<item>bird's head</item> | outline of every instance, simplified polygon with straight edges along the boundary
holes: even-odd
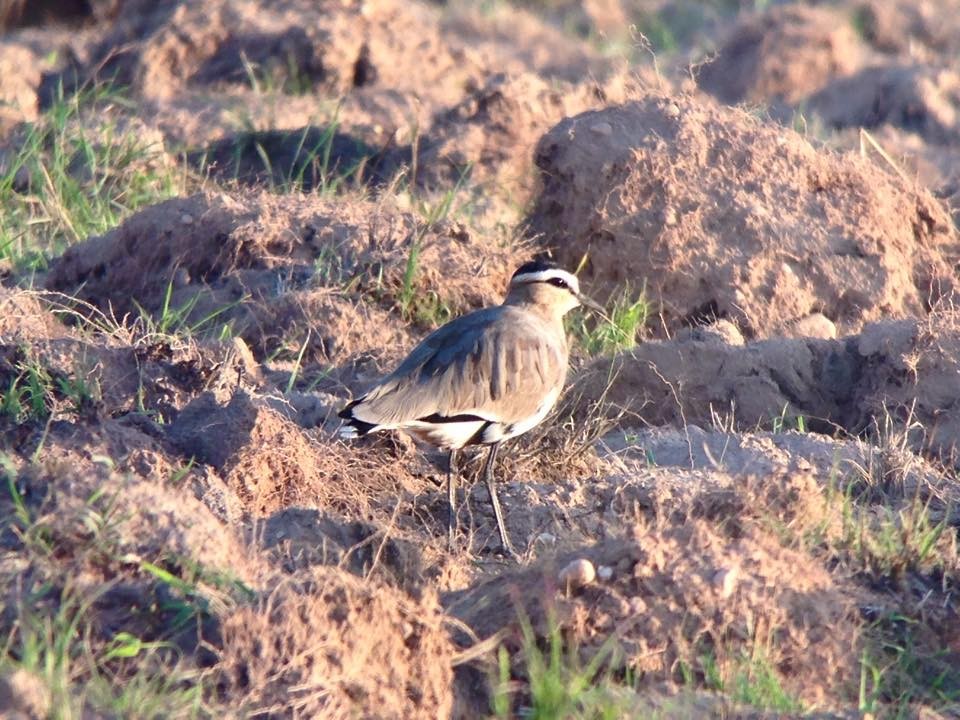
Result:
[[[541,260],[534,260],[524,264],[516,270],[510,281],[506,302],[512,304],[527,304],[535,306],[548,315],[561,317],[571,310],[581,305],[602,313],[602,308],[595,302],[581,293],[578,279],[572,274],[552,263]]]

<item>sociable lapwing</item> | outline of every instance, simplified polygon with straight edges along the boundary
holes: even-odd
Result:
[[[379,380],[368,393],[346,406],[338,415],[346,421],[340,431],[343,438],[353,438],[384,430],[401,430],[450,453],[447,483],[449,516],[448,527],[449,542],[453,545],[457,527],[456,500],[459,451],[467,445],[490,445],[483,472],[504,550],[515,555],[506,530],[493,476],[494,462],[501,444],[539,425],[555,405],[564,383],[568,364],[568,349],[563,315],[581,304],[596,310],[602,308],[580,293],[577,277],[547,261],[532,261],[520,266],[513,275],[503,304],[475,311],[442,326],[421,342],[393,372]]]

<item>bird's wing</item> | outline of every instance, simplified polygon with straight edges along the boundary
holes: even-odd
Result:
[[[535,414],[549,392],[562,384],[566,373],[567,357],[564,337],[543,332],[542,322],[526,311],[502,306],[478,311],[462,317],[438,329],[418,345],[398,368],[352,406],[352,417],[379,426],[399,426],[411,421],[434,417],[470,416],[510,424]]]

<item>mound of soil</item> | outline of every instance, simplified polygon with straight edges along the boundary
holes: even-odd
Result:
[[[643,343],[624,355],[597,360],[589,370],[587,396],[605,392],[613,407],[627,411],[626,417],[659,426],[685,427],[689,424],[707,427],[726,422],[731,428],[798,427],[798,417],[806,428],[829,434],[840,428],[854,435],[880,431],[873,418],[891,418],[890,432],[908,432],[912,447],[953,464],[960,442],[960,416],[953,408],[960,405],[960,366],[956,360],[960,335],[955,313],[936,313],[925,320],[876,323],[867,326],[860,335],[837,340],[801,339],[770,339],[741,346],[691,339]]]
[[[865,39],[879,50],[888,53],[927,59],[954,55],[960,45],[960,3],[955,0],[939,0],[935,2],[915,2],[911,0],[865,0],[856,7],[856,17]]]
[[[2,42],[0,46],[0,137],[4,136],[20,122],[36,119],[39,105],[37,92],[40,82],[40,56],[24,45],[12,42]]]
[[[913,447],[941,460],[948,466],[960,467],[960,317],[955,311],[932,316],[926,321],[869,325],[856,340],[856,347],[868,370],[858,389],[860,396],[860,426],[867,426],[875,422],[877,433],[890,432],[884,425],[889,417],[892,429],[908,432]]]
[[[61,427],[50,437],[51,445],[40,465],[26,465],[12,478],[31,517],[43,531],[51,548],[58,548],[59,561],[73,566],[73,577],[81,584],[90,587],[101,581],[120,579],[142,594],[149,594],[156,578],[142,571],[144,562],[156,565],[177,564],[187,559],[210,572],[228,572],[240,582],[255,584],[267,565],[233,532],[212,515],[202,503],[169,482],[167,474],[160,472],[151,477],[124,476],[107,466],[98,451],[116,451],[97,438],[108,433],[65,432]],[[28,592],[34,579],[42,578],[50,567],[33,558],[21,584],[4,577],[4,593]],[[150,438],[128,430],[122,439],[128,452],[161,447]],[[4,531],[0,544],[7,549],[22,549],[22,535]],[[12,517],[9,497],[4,496],[0,508],[5,517]]]
[[[192,458],[215,469],[239,498],[246,511],[255,517],[264,517],[284,508],[297,505],[329,510],[355,518],[370,518],[373,505],[381,509],[407,492],[416,490],[409,475],[383,467],[385,459],[375,452],[364,462],[357,458],[355,468],[344,446],[320,443],[291,420],[263,401],[256,402],[244,392],[237,392],[226,402],[220,403],[212,393],[200,395],[183,410],[169,428],[168,437],[185,459]]]
[[[183,607],[185,586],[206,604],[202,619],[205,650],[198,651],[191,622],[176,636],[184,651],[217,656],[200,661],[215,673],[221,701],[241,712],[270,708],[271,712],[321,714],[325,717],[441,717],[449,714],[452,702],[452,646],[434,593],[419,587],[416,597],[377,580],[356,578],[346,570],[301,563],[277,572],[283,559],[268,547],[278,533],[267,533],[262,554],[255,543],[246,542],[163,473],[149,477],[123,476],[110,470],[96,454],[101,448],[94,437],[75,437],[71,446],[55,429],[42,465],[25,467],[12,480],[47,548],[55,549],[59,569],[67,568],[74,587],[88,588],[96,599],[88,616],[92,631],[84,640],[98,649],[124,631],[148,641],[174,624],[172,608]],[[24,552],[24,562],[0,565],[4,607],[13,607],[22,593],[31,593],[32,609],[51,601],[48,591],[65,577],[49,576],[49,564]],[[23,551],[24,527],[17,533],[4,526],[0,546],[5,552]],[[390,562],[392,549],[374,545],[359,573],[370,573],[374,564]],[[356,565],[365,552],[349,545],[325,562]],[[13,519],[11,499],[5,492],[0,498],[0,513]],[[324,549],[305,539],[302,546],[314,554]],[[144,442],[128,436],[123,443],[128,450]],[[356,551],[349,562],[343,550]],[[336,541],[347,542],[350,538],[337,534]],[[324,525],[333,536],[336,524]],[[163,580],[171,575],[181,582]]]
[[[463,177],[469,177],[471,184],[480,184],[486,193],[507,197],[511,203],[524,204],[531,195],[536,183],[533,153],[536,144],[546,130],[561,119],[608,101],[607,93],[601,85],[574,85],[550,83],[532,74],[509,76],[495,75],[482,87],[453,108],[437,116],[427,136],[419,142],[416,166],[418,183],[429,188],[451,188]],[[616,86],[611,84],[611,93],[618,93]],[[400,151],[402,157],[409,151]]]
[[[759,635],[770,633],[769,646],[776,655],[767,659],[788,678],[789,687],[810,703],[822,703],[845,692],[836,679],[858,665],[856,606],[820,565],[782,545],[777,538],[752,526],[742,526],[728,536],[704,519],[690,519],[684,524],[658,529],[636,529],[628,539],[604,542],[499,577],[447,598],[447,610],[468,624],[481,639],[508,628],[507,646],[519,651],[521,619],[525,614],[538,638],[549,638],[550,622],[558,623],[564,640],[579,650],[584,663],[604,652],[603,660],[632,670],[644,686],[680,681],[678,663],[683,662],[695,675],[705,672],[704,659],[721,647],[735,653]],[[567,588],[560,572],[575,560],[587,560],[599,571],[597,580],[580,588]],[[603,646],[613,634],[617,647]],[[717,661],[721,667],[731,658],[719,657]]]
[[[424,92],[457,97],[467,84],[475,80],[478,72],[463,51],[452,48],[441,38],[435,13],[424,4],[387,1],[377,3],[300,0],[264,4],[253,0],[214,0],[198,5],[194,3],[162,3],[147,13],[135,3],[123,7],[115,23],[82,67],[69,67],[58,77],[68,83],[76,76],[82,81],[113,79],[133,86],[146,98],[166,98],[177,94],[183,87],[266,82],[295,92],[319,87],[338,95],[359,87],[376,84],[413,93]]]
[[[531,233],[541,233],[563,263],[575,268],[584,256],[589,259],[584,276],[601,299],[628,284],[635,292],[643,285],[668,330],[717,318],[731,318],[748,337],[774,335],[814,312],[833,320],[840,334],[858,330],[864,322],[890,316],[923,315],[940,294],[950,292],[959,239],[947,212],[932,195],[854,155],[839,156],[816,150],[797,133],[757,121],[739,110],[706,104],[687,98],[650,94],[642,100],[566,119],[550,131],[538,145],[536,157],[543,185],[530,220]]]
[[[531,71],[544,78],[557,79],[573,83],[580,82],[587,78],[603,78],[610,70],[611,62],[592,47],[582,43],[571,42],[570,35],[530,10],[510,4],[479,7],[470,1],[449,3],[439,22],[444,33],[457,39],[482,58],[482,64],[510,74],[518,74]],[[626,29],[626,22],[619,29]]]
[[[110,338],[77,332],[59,322],[49,308],[72,318],[76,310],[59,299],[34,293],[18,292],[5,299],[0,294],[0,310],[5,306],[23,312],[5,317],[0,327],[0,382],[8,389],[13,382],[25,383],[25,368],[38,368],[47,386],[43,401],[44,411],[54,417],[89,420],[121,417],[130,413],[151,412],[159,421],[169,421],[198,393],[209,391],[221,394],[262,380],[250,353],[241,340],[203,344],[170,342],[153,338],[144,339],[126,327],[118,327]],[[111,450],[117,449],[124,456],[123,443],[119,441]],[[2,417],[0,426],[11,418]]]
[[[55,23],[77,23],[109,12],[109,6],[117,5],[117,0],[46,0],[6,0],[0,7],[0,30],[5,31],[21,27],[44,25]]]
[[[0,344],[15,339],[21,341],[45,340],[66,330],[44,304],[39,294],[31,292],[0,287]]]
[[[399,168],[383,161],[382,149],[368,145],[358,137],[336,131],[334,127],[307,126],[299,129],[250,132],[227,135],[204,148],[188,153],[188,160],[214,177],[229,182],[234,180],[245,184],[282,187],[286,184],[293,184],[303,191],[308,192],[322,186],[330,178],[347,176],[353,184],[371,183],[383,186]]]
[[[500,301],[511,272],[519,263],[518,250],[481,241],[460,225],[444,221],[428,226],[390,204],[296,195],[277,196],[263,191],[239,194],[207,193],[171,200],[141,211],[115,230],[72,247],[52,265],[46,287],[74,294],[119,318],[145,313],[161,323],[175,313],[179,327],[209,332],[226,325],[232,327],[260,358],[284,346],[297,353],[311,331],[304,358],[329,364],[341,362],[359,350],[376,350],[389,361],[402,355],[412,342],[405,323],[389,319],[388,311],[403,303],[412,317],[443,307],[454,313]],[[411,254],[415,253],[412,275],[407,272]]]
[[[296,573],[302,568],[317,565],[335,566],[346,569],[360,577],[375,577],[419,596],[423,588],[424,575],[421,554],[415,544],[405,540],[392,537],[379,526],[359,521],[349,521],[342,517],[301,507],[290,507],[275,513],[255,527],[254,534],[270,558],[287,572]]]
[[[841,10],[828,7],[787,4],[773,7],[762,14],[747,17],[737,24],[710,60],[697,68],[697,80],[700,87],[726,103],[778,103],[795,104],[817,90],[832,78],[849,74],[858,67],[861,61],[862,50],[850,20]]]
[[[919,134],[928,142],[945,145],[956,143],[960,137],[960,75],[952,70],[917,64],[903,65],[872,66],[845,78],[836,79],[809,99],[809,108],[833,128],[860,127],[871,128],[888,124]]]
[[[453,652],[435,596],[428,595],[418,602],[394,588],[367,583],[337,568],[316,568],[302,572],[297,580],[286,580],[254,607],[242,607],[223,619],[221,629],[223,642],[218,669],[218,686],[231,705],[239,711],[280,713],[283,717],[371,718],[420,718],[432,720],[449,716],[453,705],[451,660]]]

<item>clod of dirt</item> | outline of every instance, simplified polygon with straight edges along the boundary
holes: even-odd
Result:
[[[220,630],[223,641],[218,668],[218,685],[233,708],[247,712],[259,710],[295,717],[430,719],[448,717],[452,708],[452,663],[453,647],[442,624],[442,617],[434,595],[416,602],[398,590],[359,579],[337,568],[315,568],[302,571],[298,580],[281,580],[279,586],[254,608],[242,607],[224,619]]]
[[[800,318],[789,326],[786,330],[786,335],[792,337],[806,337],[824,339],[833,339],[837,337],[837,329],[835,324],[831,320],[821,313],[817,312],[804,317]]]
[[[921,450],[950,466],[960,466],[960,316],[954,311],[932,316],[928,321],[875,324],[867,327],[857,340],[857,350],[869,369],[868,382],[862,383],[859,424],[879,434],[891,434],[890,441],[896,443],[898,434],[905,432],[910,448]]]
[[[38,99],[37,92],[40,82],[40,68],[41,60],[39,55],[26,46],[10,42],[2,42],[0,46],[0,137],[6,136],[11,129],[21,122],[36,119],[38,112]]]
[[[0,708],[4,708],[4,716],[14,720],[26,720],[48,716],[52,705],[49,690],[43,680],[35,674],[25,669],[20,669],[0,675]]]
[[[697,79],[700,87],[726,103],[733,104],[742,102],[795,104],[817,90],[833,77],[847,75],[859,66],[862,51],[850,19],[840,10],[822,6],[812,7],[796,4],[774,6],[765,12],[742,20],[722,43],[712,59],[698,68]]]
[[[405,302],[410,316],[446,308],[455,313],[500,301],[521,250],[485,242],[458,224],[444,220],[427,227],[415,216],[388,203],[249,192],[240,194],[208,193],[171,200],[141,211],[115,230],[73,246],[51,266],[47,287],[72,293],[119,317],[145,313],[159,321],[171,312],[181,314],[179,329],[212,333],[230,324],[260,358],[284,347],[295,356],[304,347],[303,361],[340,362],[359,350],[371,350],[370,337],[377,337],[376,348],[388,361],[400,357],[412,341],[405,322],[390,317],[387,311]],[[408,275],[411,252],[417,255]]]
[[[0,344],[15,338],[20,341],[44,340],[54,336],[58,333],[68,333],[66,329],[42,302],[39,294],[31,292],[0,287]]]
[[[530,220],[530,232],[542,234],[563,263],[575,268],[585,255],[589,260],[583,274],[597,295],[646,284],[647,297],[659,306],[668,329],[725,317],[737,323],[748,338],[779,333],[800,318],[818,311],[834,322],[841,334],[858,330],[864,322],[882,317],[925,314],[932,301],[953,286],[952,260],[960,251],[957,234],[947,212],[933,196],[860,157],[819,152],[795,132],[761,123],[740,110],[716,106],[687,98],[650,94],[642,100],[565,119],[541,140],[535,157],[544,183]]]
[[[186,457],[211,466],[223,475],[226,483],[239,497],[249,512],[256,516],[267,515],[294,502],[291,494],[321,485],[322,475],[318,467],[322,453],[299,428],[274,410],[256,406],[245,393],[239,392],[225,405],[221,405],[211,393],[199,396],[182,411],[168,430],[169,439]]]
[[[509,646],[520,637],[518,629],[523,610],[539,638],[547,637],[551,620],[559,623],[566,641],[580,652],[584,662],[595,656],[613,633],[617,638],[620,661],[647,684],[672,681],[677,661],[683,661],[696,672],[706,649],[735,653],[746,646],[758,626],[773,634],[768,645],[776,655],[767,659],[782,674],[785,685],[810,703],[840,697],[844,691],[837,679],[856,668],[859,657],[855,600],[813,559],[784,547],[776,536],[747,524],[728,537],[708,522],[691,517],[686,523],[661,529],[636,529],[628,539],[609,541],[499,577],[450,596],[445,603],[448,611],[468,624],[482,639],[506,627],[518,631],[507,641]],[[585,558],[594,564],[618,569],[609,582],[585,587],[571,596],[557,582],[556,570],[574,558]],[[737,567],[736,584],[727,582],[724,574]]]
[[[581,558],[573,560],[560,570],[557,576],[557,579],[561,587],[564,587],[571,591],[593,583],[597,576],[597,571],[594,565],[588,560]]]
[[[942,145],[928,142],[918,133],[886,123],[869,130],[869,138],[865,137],[859,125],[836,131],[829,140],[830,146],[843,150],[864,153],[872,157],[878,162],[893,164],[909,177],[914,178],[921,185],[931,189],[936,197],[942,200],[952,213],[955,225],[960,228],[960,145]]]
[[[809,109],[832,128],[861,127],[872,128],[887,124],[917,133],[931,143],[947,145],[960,141],[960,74],[950,70],[924,65],[911,64],[907,65],[886,65],[867,68],[848,77],[835,80],[809,99]]]
[[[161,458],[163,449],[154,439],[115,426],[96,431],[72,430],[63,424],[48,435],[43,461],[38,465],[26,465],[15,479],[22,496],[34,517],[43,519],[51,545],[79,553],[96,540],[114,562],[137,565],[142,561],[153,563],[188,560],[214,571],[228,571],[243,582],[254,583],[266,564],[258,557],[197,500],[169,481],[172,474],[160,471],[145,477],[136,475],[121,462],[114,473],[102,460],[123,446],[130,456],[150,450]]]
[[[597,360],[589,372],[598,385],[586,393],[601,392],[612,377],[607,399],[617,408],[622,408],[654,425],[683,426],[686,422],[708,427],[716,418],[733,418],[737,428],[768,426],[776,417],[791,425],[800,416],[807,418],[812,429],[830,432],[831,422],[843,426],[857,415],[855,393],[863,368],[861,359],[841,342],[810,339],[772,339],[739,346],[693,340],[658,341],[645,342],[625,355]]]

